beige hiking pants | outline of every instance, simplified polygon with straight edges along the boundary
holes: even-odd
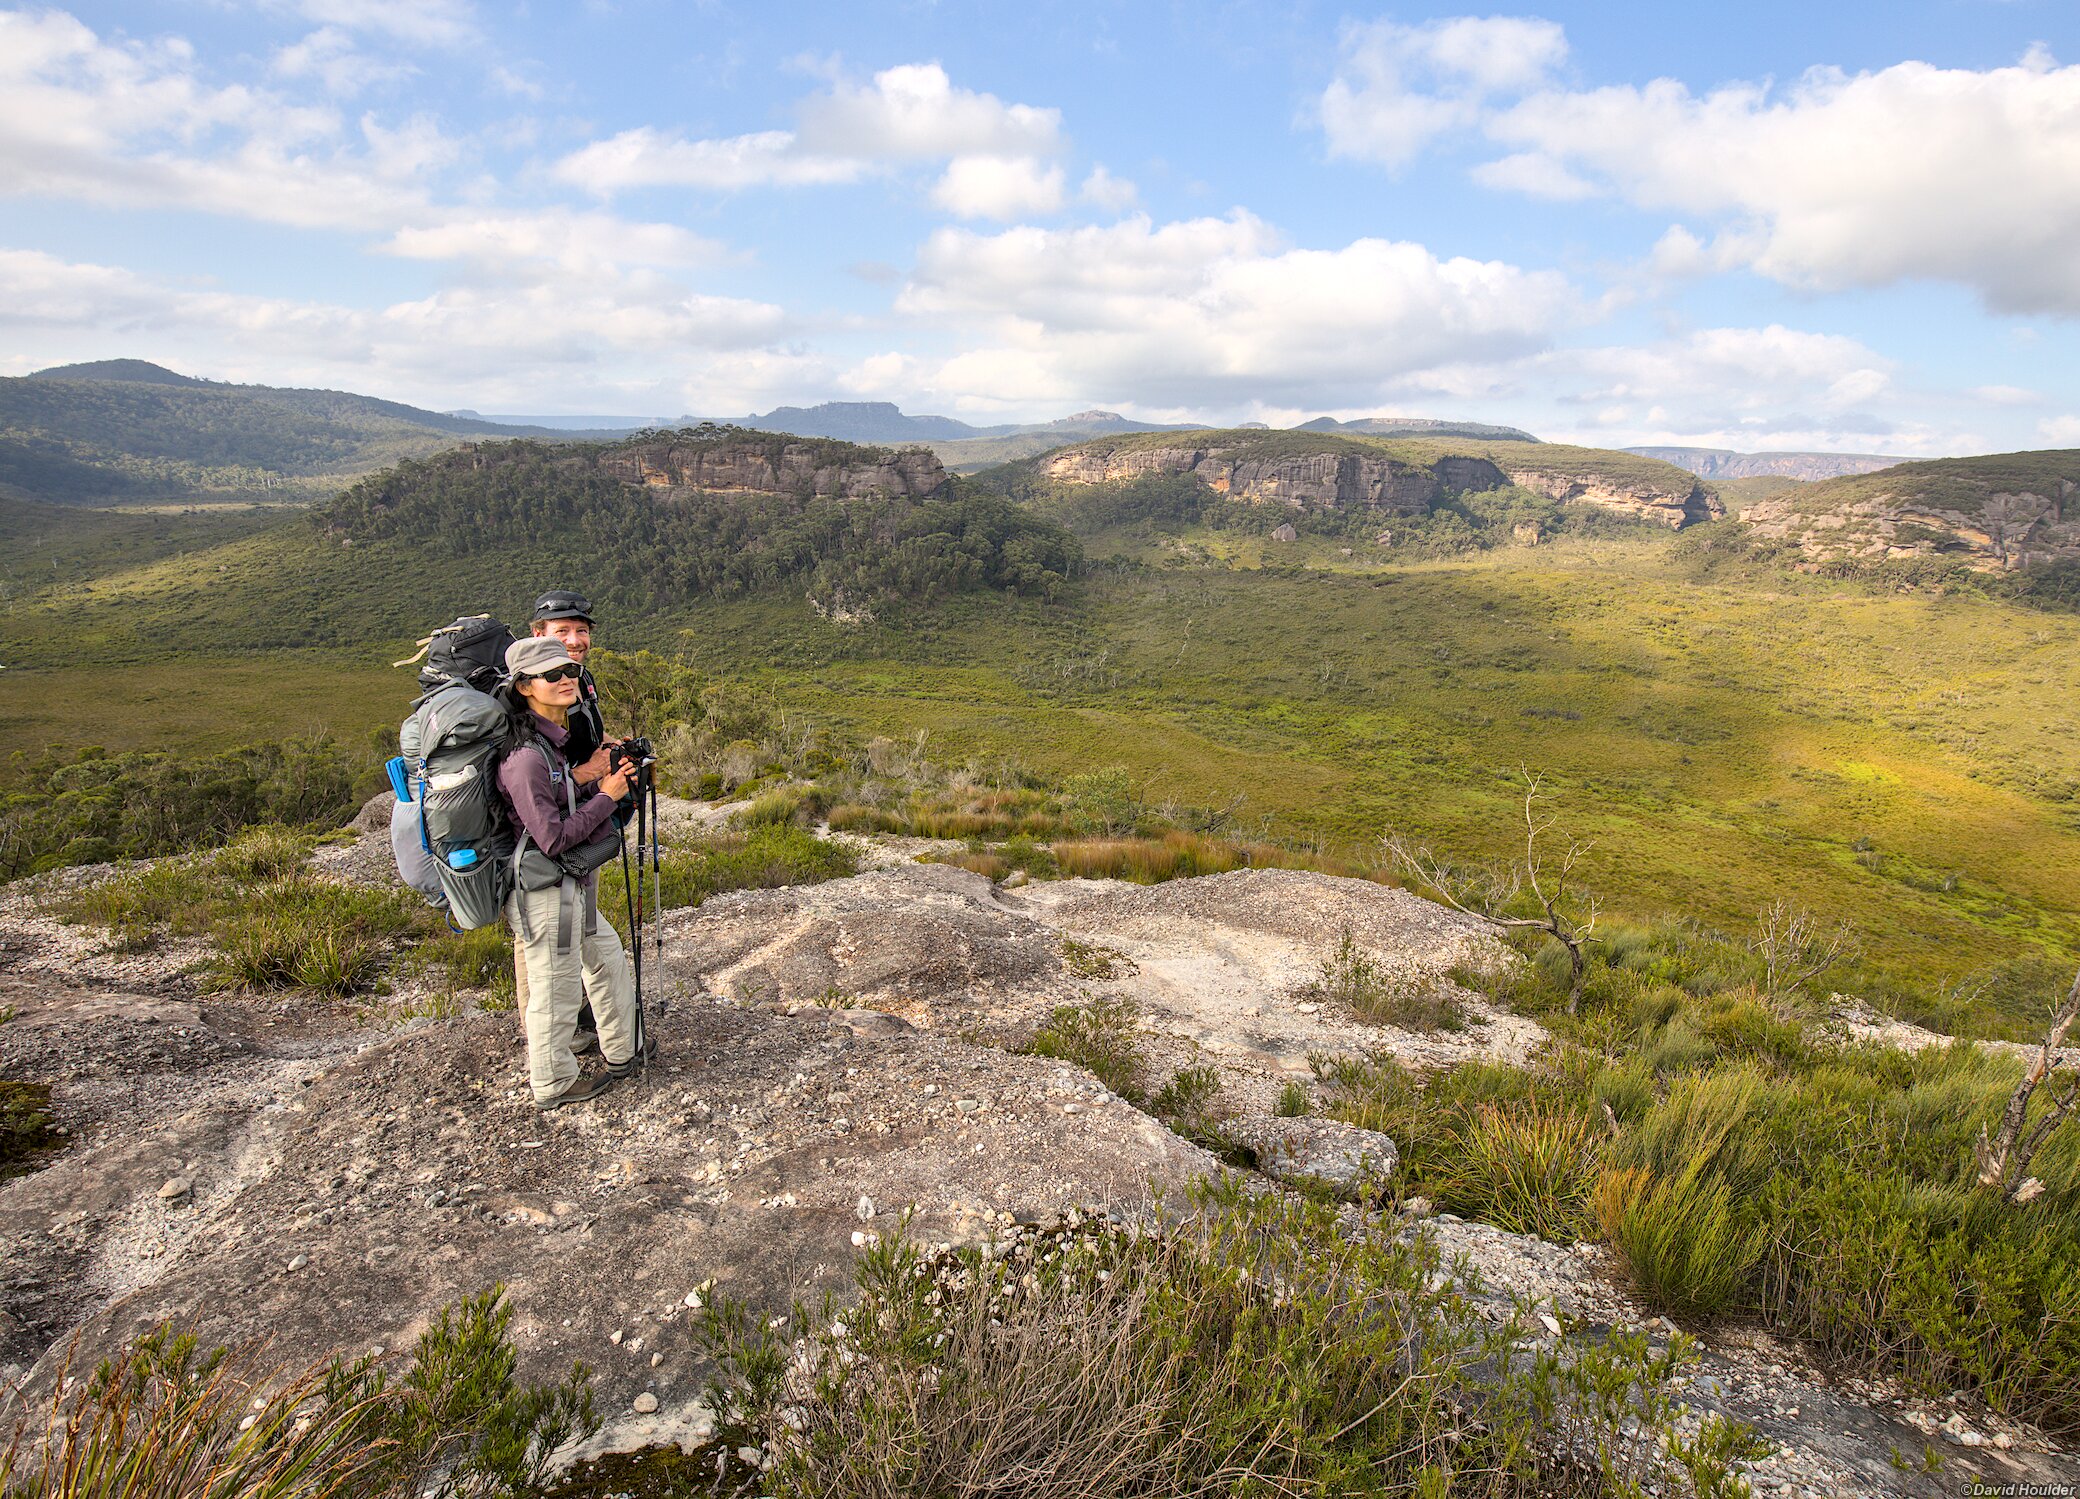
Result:
[[[602,1055],[610,1064],[626,1061],[633,1055],[635,1019],[632,975],[617,933],[598,913],[590,882],[568,881],[534,892],[515,891],[508,903],[506,916],[518,938],[531,1087],[536,1100],[555,1096],[579,1076],[580,1068],[570,1047],[581,1002],[589,998],[597,1024]]]

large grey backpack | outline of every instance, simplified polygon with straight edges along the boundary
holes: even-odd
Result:
[[[513,829],[496,781],[497,766],[510,741],[511,714],[490,691],[502,671],[504,648],[514,639],[502,624],[487,616],[462,618],[427,639],[427,664],[420,677],[425,690],[399,731],[401,755],[390,767],[397,800],[392,812],[391,841],[401,878],[447,914],[456,929],[467,930],[495,923],[512,888]]]

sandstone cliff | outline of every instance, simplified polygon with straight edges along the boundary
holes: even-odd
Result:
[[[601,459],[602,468],[625,481],[656,488],[690,488],[713,492],[744,491],[858,498],[872,493],[922,498],[937,493],[948,482],[944,467],[929,451],[856,449],[837,454],[830,443],[750,441],[717,444],[706,442],[683,443],[668,440],[624,446]]]
[[[1196,442],[1173,438],[1087,442],[1038,460],[1040,475],[1062,483],[1092,486],[1127,482],[1147,474],[1192,474],[1216,492],[1242,500],[1328,509],[1369,508],[1402,515],[1424,515],[1444,499],[1446,492],[1486,492],[1514,484],[1558,502],[1596,507],[1676,528],[1723,514],[1717,498],[1693,475],[1666,463],[1615,452],[1527,441],[1371,442],[1329,434],[1236,432],[1191,433]]]
[[[2066,450],[1905,464],[1871,475],[1850,477],[1777,493],[1740,505],[1737,516],[1754,536],[1794,544],[1811,566],[1837,562],[1877,563],[1922,557],[1952,557],[1979,572],[2016,571],[2080,555],[2080,451]]]
[[[1541,457],[1528,460],[1500,460],[1510,482],[1560,503],[1592,506],[1676,529],[1723,515],[1723,508],[1715,495],[1688,473],[1664,464],[1653,465],[1667,473],[1638,473],[1605,465],[1556,464]]]
[[[1447,458],[1430,468],[1388,457],[1331,451],[1277,455],[1253,453],[1248,443],[1237,447],[1215,444],[1117,448],[1084,444],[1043,461],[1041,471],[1049,478],[1082,486],[1122,482],[1148,474],[1194,474],[1216,492],[1243,500],[1335,509],[1365,507],[1403,514],[1425,514],[1442,496],[1445,488],[1483,490],[1497,488],[1505,481],[1494,465],[1478,458]]]

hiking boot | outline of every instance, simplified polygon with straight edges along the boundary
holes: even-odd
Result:
[[[616,1079],[628,1077],[635,1071],[639,1064],[639,1059],[634,1055],[622,1063],[607,1063],[606,1070],[609,1076]],[[646,1029],[640,1062],[654,1060],[658,1053],[658,1043],[654,1032]]]
[[[598,1049],[598,1038],[596,1030],[591,1028],[580,1028],[574,1032],[572,1047],[574,1055],[583,1056]]]
[[[560,1092],[547,1098],[537,1098],[534,1103],[538,1111],[548,1112],[569,1104],[587,1101],[598,1097],[610,1089],[615,1079],[607,1074],[581,1075]]]

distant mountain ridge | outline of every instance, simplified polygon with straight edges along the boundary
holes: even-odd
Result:
[[[1519,428],[1448,419],[1389,417],[1375,417],[1344,421],[1323,417],[1302,424],[1291,430],[1396,437],[1465,437],[1495,441],[1540,442],[1539,438]]]
[[[230,384],[196,379],[143,360],[121,359],[49,368],[24,377],[0,378],[0,491],[58,504],[318,498],[346,481],[404,458],[428,456],[470,437],[569,439],[585,434],[541,428],[520,428],[453,416],[347,392]]]
[[[1707,479],[1733,479],[1759,477],[1784,477],[1807,482],[1871,473],[1911,461],[1901,456],[1799,452],[1745,452],[1712,448],[1665,446],[1636,446],[1622,451],[1670,463]]]
[[[203,387],[214,383],[195,377],[187,376],[145,360],[121,358],[50,367],[30,373],[30,379],[91,380]]]
[[[1059,434],[1062,441],[1117,432],[1189,430],[1193,424],[1144,423],[1110,411],[1089,410],[1043,423],[1018,423],[978,426],[953,418],[932,414],[909,415],[892,402],[831,402],[809,407],[781,406],[763,414],[715,419],[718,423],[765,431],[866,443],[929,443]],[[684,418],[685,425],[696,425],[694,418]]]

